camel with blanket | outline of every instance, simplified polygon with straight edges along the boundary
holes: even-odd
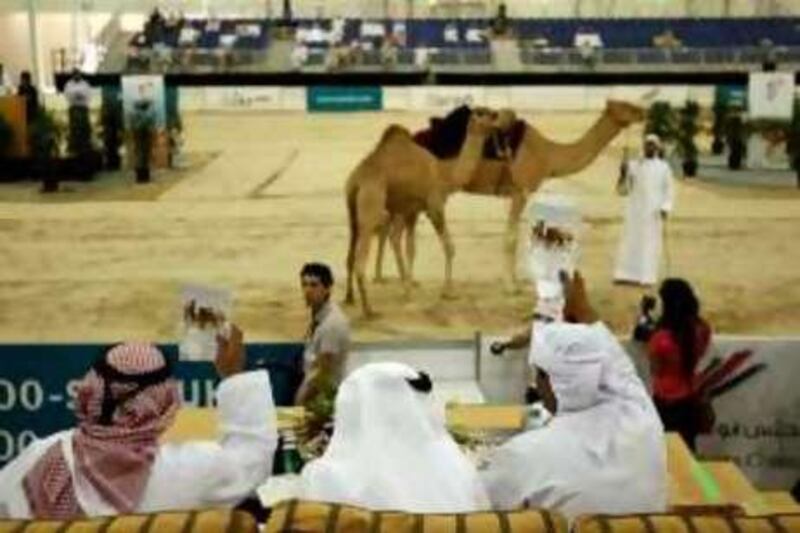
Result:
[[[464,109],[460,115],[465,124],[455,157],[439,158],[416,142],[408,130],[398,125],[392,125],[387,128],[375,148],[362,160],[349,177],[346,186],[346,199],[349,219],[350,239],[347,260],[347,284],[346,303],[354,303],[353,279],[354,275],[365,316],[370,317],[375,314],[369,302],[364,277],[372,237],[379,231],[389,236],[396,256],[401,279],[407,281],[400,244],[400,232],[385,231],[391,220],[415,220],[420,213],[425,213],[436,230],[445,254],[445,279],[443,297],[452,296],[452,261],[454,249],[446,224],[444,208],[447,197],[454,192],[464,188],[472,177],[481,159],[485,140],[496,127],[497,114],[481,109]]]
[[[591,127],[576,141],[569,143],[559,143],[546,138],[537,128],[522,120],[517,119],[511,110],[501,110],[496,119],[497,132],[486,139],[483,154],[472,175],[461,190],[473,194],[509,197],[511,202],[505,235],[506,279],[509,288],[518,292],[519,286],[516,274],[516,259],[518,228],[522,212],[530,194],[536,191],[545,179],[564,177],[578,172],[590,165],[604,148],[625,128],[644,119],[644,112],[640,107],[625,102],[608,100],[604,111]],[[457,129],[463,120],[457,117],[464,112],[459,108],[443,119],[432,119],[430,128],[416,135],[415,139],[438,159],[451,157],[457,152],[461,137]],[[405,233],[406,247],[404,261],[405,271],[400,275],[406,283],[412,283],[415,254],[415,227],[418,218],[414,217],[395,218],[380,237],[376,267],[376,281],[382,281],[382,258],[387,236],[394,233],[397,240]]]

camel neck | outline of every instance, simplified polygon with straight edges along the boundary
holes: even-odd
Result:
[[[548,177],[557,177],[576,173],[590,164],[621,130],[624,126],[610,117],[605,111],[596,122],[576,141],[572,143],[558,143],[547,139],[537,131],[529,126],[534,134],[534,141],[543,144],[541,153],[548,154]]]
[[[486,135],[482,133],[474,133],[468,131],[463,144],[461,150],[451,166],[449,174],[449,181],[451,186],[454,190],[463,188],[472,178],[480,162],[482,156]]]

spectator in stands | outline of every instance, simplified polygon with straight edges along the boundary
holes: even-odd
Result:
[[[334,282],[331,270],[326,264],[312,262],[304,265],[300,273],[301,286],[306,304],[311,312],[310,321],[305,341],[304,363],[305,377],[296,394],[295,403],[304,406],[323,390],[331,387],[336,388],[343,378],[350,346],[350,328],[348,319],[338,305],[331,299],[331,292]]]
[[[0,512],[4,509],[9,517],[60,519],[127,513],[188,509],[209,506],[233,506],[243,499],[268,477],[277,443],[277,424],[269,377],[264,371],[242,373],[243,355],[242,332],[234,327],[228,339],[219,338],[216,366],[222,380],[217,390],[217,409],[221,433],[218,441],[159,444],[159,438],[172,423],[181,404],[181,387],[173,377],[169,362],[154,345],[140,342],[118,345],[99,358],[78,384],[75,405],[78,426],[34,442],[0,472]]]
[[[457,24],[453,21],[452,21],[445,24],[443,31],[443,38],[444,42],[448,45],[452,45],[460,43],[459,29]]]
[[[291,0],[283,0],[283,8],[282,17],[286,23],[291,23],[293,19],[293,12]]]
[[[672,29],[666,29],[663,33],[655,35],[653,38],[652,43],[654,47],[666,50],[675,50],[680,48],[684,45],[681,40],[677,38]]]
[[[399,57],[399,48],[393,33],[388,35],[382,39],[380,51],[381,57],[381,62],[384,67],[392,67],[396,65]]]
[[[398,510],[408,512],[446,513],[479,511],[489,509],[489,502],[475,467],[464,455],[446,429],[444,407],[432,394],[433,384],[427,375],[400,362],[369,363],[353,371],[342,384],[335,401],[335,429],[329,446],[319,459],[309,462],[302,471],[302,497],[306,499],[362,506],[374,510]]]
[[[622,237],[617,255],[614,276],[615,283],[653,286],[657,282],[662,250],[662,237],[664,224],[673,206],[673,175],[668,163],[659,157],[661,142],[656,134],[647,134],[644,143],[644,158],[624,163],[621,168],[617,189],[620,194],[627,197],[627,202]]]
[[[762,71],[767,72],[772,72],[776,70],[777,66],[777,52],[772,40],[768,38],[760,39],[759,46],[762,57]]]
[[[144,32],[147,42],[150,46],[163,42],[164,38],[165,24],[165,20],[157,6],[155,7],[151,13],[146,23],[145,22]]]
[[[592,66],[597,62],[599,50],[603,47],[603,42],[598,32],[585,27],[580,27],[575,33],[573,41],[573,45],[579,52],[587,66]]]
[[[510,20],[507,15],[507,7],[505,2],[500,2],[498,6],[497,13],[492,20],[490,29],[492,37],[507,37],[511,35],[511,31]]]
[[[577,272],[572,280],[563,275],[565,302],[563,314],[567,322],[542,319],[504,345],[519,348],[530,345],[529,361],[536,370],[537,390],[545,406],[554,416],[544,427],[529,430],[511,439],[490,454],[483,478],[495,509],[514,509],[524,505],[558,510],[570,518],[587,513],[629,513],[662,512],[666,509],[667,486],[666,453],[663,429],[653,404],[628,355],[614,336],[598,318],[587,297],[582,277]]]
[[[33,85],[31,75],[29,71],[23,71],[20,76],[20,82],[18,87],[17,94],[25,98],[26,114],[26,119],[28,124],[32,124],[36,117],[39,109],[39,94],[37,88]]]
[[[690,284],[683,279],[670,278],[663,281],[659,289],[662,311],[655,331],[648,341],[648,353],[651,370],[654,401],[666,431],[678,431],[692,450],[696,450],[696,438],[699,432],[698,416],[700,407],[694,386],[696,369],[701,358],[705,355],[711,340],[711,329],[708,324],[700,315],[700,304]]]

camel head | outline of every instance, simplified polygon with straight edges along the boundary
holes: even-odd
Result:
[[[513,110],[506,108],[502,108],[496,112],[495,126],[499,131],[504,132],[508,132],[517,120],[516,114]]]
[[[640,107],[627,102],[615,100],[607,100],[605,113],[616,122],[624,127],[634,123],[643,121],[645,117],[645,111]]]
[[[468,134],[488,136],[497,128],[498,113],[486,107],[476,107],[472,109],[467,129]]]

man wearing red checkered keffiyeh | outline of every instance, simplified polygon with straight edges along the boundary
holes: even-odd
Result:
[[[181,401],[176,382],[171,378],[165,358],[154,346],[142,343],[130,343],[115,347],[87,373],[77,388],[76,413],[79,423],[72,437],[76,471],[91,484],[101,497],[121,513],[133,512],[140,503],[158,447],[158,437],[172,422]],[[72,478],[61,445],[57,443],[51,446],[24,479],[24,486],[33,516],[59,519],[84,514],[76,497]]]
[[[190,508],[211,505],[233,505],[248,495],[268,476],[277,442],[277,425],[268,374],[264,371],[238,372],[242,362],[231,365],[230,361],[242,357],[241,331],[234,327],[234,339],[221,339],[217,367],[224,378],[217,390],[217,409],[221,436],[218,442],[198,441],[176,444],[159,444],[159,437],[172,423],[181,404],[178,383],[172,378],[170,365],[158,349],[147,343],[130,343],[117,346],[96,362],[78,384],[75,400],[77,427],[34,442],[0,472],[0,517],[65,519],[77,517]]]

